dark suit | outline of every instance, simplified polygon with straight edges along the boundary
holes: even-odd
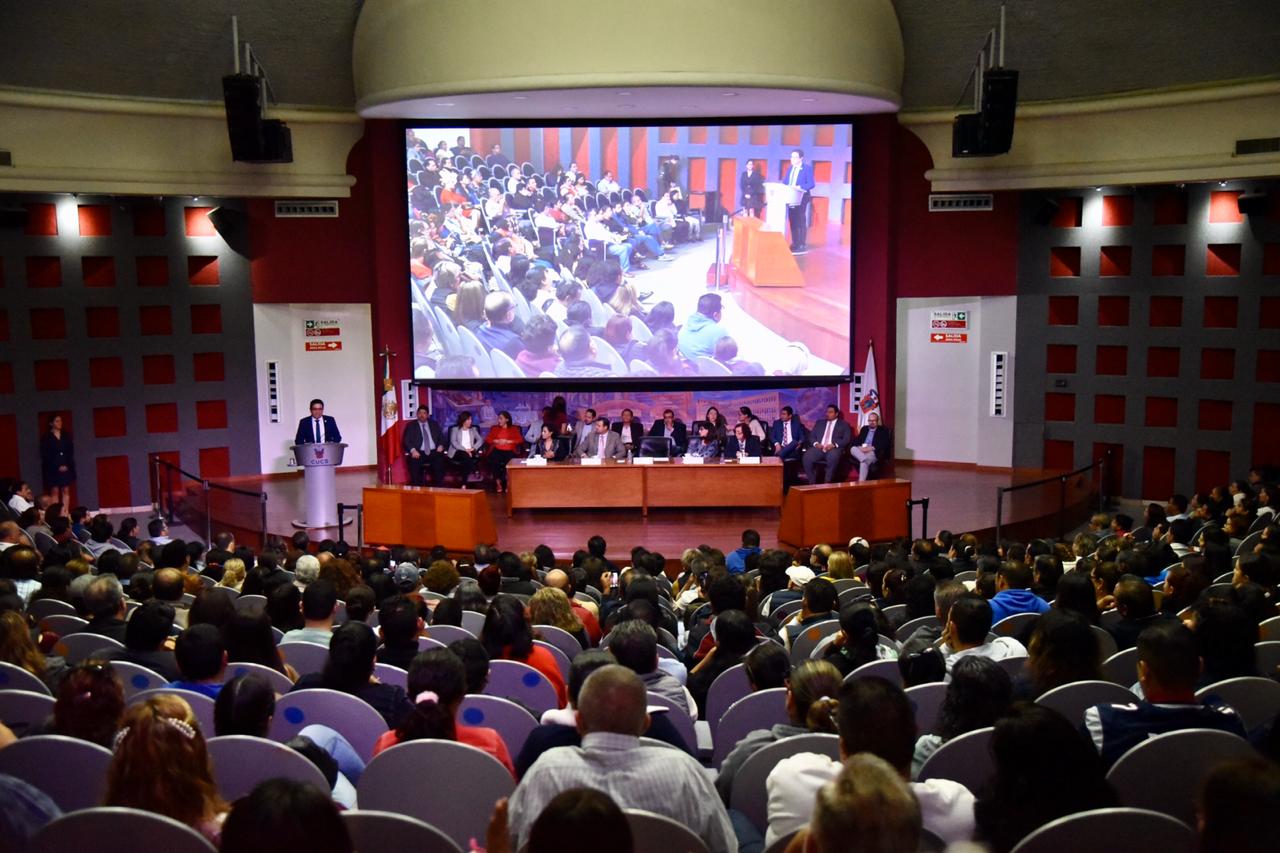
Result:
[[[639,421],[634,420],[630,423],[628,431],[631,445],[633,453],[638,451],[641,439],[644,435],[643,426]],[[611,430],[622,437],[624,427],[628,426],[619,421],[611,424]]]
[[[308,416],[300,420],[295,438],[295,444],[304,444],[317,443],[312,417]],[[324,440],[328,442],[341,442],[342,439],[335,420],[332,416],[324,415],[323,420],[324,424],[323,435]]]
[[[756,457],[761,456],[761,441],[753,435],[749,434],[745,440],[745,455],[751,457]],[[726,442],[724,454],[726,458],[732,458],[737,456],[741,448],[736,435],[731,435]]]
[[[785,436],[784,423],[780,418],[774,422],[770,429],[770,438],[775,448],[775,455],[782,460],[799,459],[801,454],[801,449],[808,436],[808,431],[798,417],[793,415],[790,421],[791,429],[790,443],[784,441]]]
[[[811,201],[811,192],[815,185],[812,166],[806,162],[801,165],[794,185],[804,190],[801,204],[788,206],[788,219],[791,230],[791,247],[793,251],[804,249],[807,237],[808,212]],[[792,166],[788,165],[787,170],[782,179],[782,183],[791,185]]]
[[[681,456],[687,447],[688,441],[687,429],[683,422],[678,419],[674,421],[671,438],[674,444],[674,453]],[[648,433],[649,436],[660,437],[666,436],[664,420],[658,420],[653,424]]]
[[[841,457],[850,447],[853,437],[849,424],[842,418],[837,418],[832,429],[831,444],[835,445],[830,451],[824,451],[817,445],[823,441],[828,422],[826,419],[816,423],[809,436],[811,445],[802,455],[802,464],[810,484],[817,484],[823,482],[817,478],[815,471],[817,463],[822,462],[826,464],[825,475],[828,482],[832,481]]]
[[[426,422],[433,450],[429,453],[422,452],[424,436],[420,422],[416,419],[407,424],[402,433],[402,449],[406,456],[411,485],[427,486],[425,474],[428,465],[431,473],[431,485],[440,486],[443,481],[447,462],[445,435],[435,419],[429,417]],[[410,453],[414,450],[419,450],[419,456],[415,459]]]
[[[759,217],[764,205],[764,182],[763,175],[757,171],[749,174],[744,170],[740,175],[739,181],[740,193],[740,207],[746,210],[755,216]]]
[[[888,458],[890,451],[890,430],[882,424],[876,428],[875,435],[870,441],[874,454],[873,459],[859,449],[868,443],[869,427],[863,426],[851,448],[854,460],[860,465],[860,480],[865,480],[869,478],[870,466]]]

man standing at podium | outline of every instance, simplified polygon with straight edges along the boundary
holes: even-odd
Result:
[[[402,448],[406,456],[411,485],[426,486],[426,469],[430,468],[432,486],[440,486],[443,481],[446,468],[445,439],[443,431],[435,419],[430,417],[426,405],[420,405],[417,410],[415,420],[406,425],[402,433]]]
[[[320,399],[313,399],[310,403],[311,416],[302,418],[299,423],[295,439],[295,444],[323,443],[329,442],[340,443],[342,439],[340,432],[333,417],[324,415],[324,402]]]
[[[803,195],[800,203],[796,205],[788,205],[788,218],[791,234],[791,250],[793,254],[803,254],[806,250],[808,219],[808,210],[811,203],[811,191],[815,185],[812,166],[804,162],[803,150],[793,149],[790,155],[790,164],[786,174],[783,178],[783,183],[803,190]]]

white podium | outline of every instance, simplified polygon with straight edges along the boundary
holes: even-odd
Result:
[[[780,182],[764,182],[766,200],[765,223],[761,230],[785,233],[787,225],[787,207],[801,204],[803,200],[804,190],[799,187]]]
[[[297,466],[304,468],[304,484],[306,507],[306,516],[302,519],[292,521],[295,527],[312,529],[337,526],[336,469],[342,462],[345,443],[328,442],[301,444],[292,446]]]

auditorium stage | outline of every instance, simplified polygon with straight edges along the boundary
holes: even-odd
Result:
[[[737,547],[740,532],[747,527],[760,531],[763,547],[776,546],[780,513],[777,509],[716,508],[714,495],[708,495],[708,508],[695,511],[652,508],[646,518],[638,509],[587,509],[591,495],[582,495],[582,510],[518,510],[508,519],[505,496],[489,493],[488,499],[498,533],[497,547],[521,552],[544,542],[561,558],[568,558],[594,534],[606,537],[609,558],[627,560],[630,548],[639,544],[675,559],[684,548],[706,543],[727,551]],[[990,538],[994,532],[997,488],[1032,481],[1055,472],[1036,470],[979,469],[963,466],[898,462],[892,476],[912,481],[913,498],[930,497],[928,531],[931,535],[943,528]],[[1058,536],[1086,520],[1092,505],[1078,503],[1059,518],[1059,487],[1055,483],[1008,494],[1005,498],[1004,535],[1010,537]],[[302,475],[221,478],[214,482],[267,493],[267,533],[284,538],[293,534],[292,520],[304,502]],[[229,530],[250,547],[260,545],[260,511],[258,499],[214,491],[211,500],[214,532]],[[363,487],[377,483],[373,468],[338,469],[337,500],[352,505],[359,503]],[[180,517],[195,531],[205,530],[203,498],[193,482],[183,500],[175,497]],[[311,531],[313,540],[338,537],[336,529]],[[920,508],[915,509],[913,533],[920,536]],[[355,543],[357,535],[355,524],[347,527],[346,540]]]

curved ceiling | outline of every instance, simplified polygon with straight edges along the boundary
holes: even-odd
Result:
[[[50,89],[123,96],[208,101],[221,100],[220,78],[231,68],[230,15],[239,14],[241,35],[250,41],[270,73],[278,99],[284,104],[352,110],[356,102],[352,71],[352,44],[361,4],[356,0],[211,0],[177,3],[172,0],[44,0],[6,5],[0,39],[0,86]],[[1157,4],[1140,0],[1016,0],[1009,5],[1008,65],[1021,70],[1020,101],[1090,97],[1136,90],[1279,77],[1275,47],[1280,41],[1280,18],[1274,0],[1161,0]],[[960,99],[963,83],[985,32],[997,21],[998,0],[895,0],[905,48],[903,109],[950,108]],[[732,21],[733,0],[721,0],[728,23]]]

